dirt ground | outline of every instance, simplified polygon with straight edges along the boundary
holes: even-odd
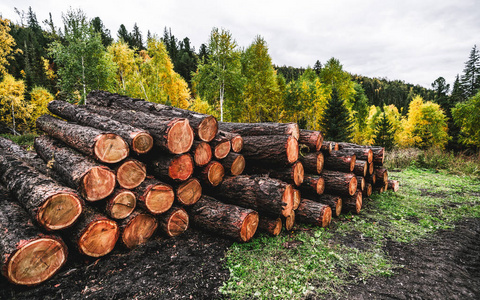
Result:
[[[185,235],[172,239],[156,239],[132,251],[117,248],[108,256],[98,260],[82,258],[72,250],[69,261],[59,274],[41,285],[29,288],[13,286],[2,277],[0,284],[0,299],[215,299],[222,298],[218,289],[229,276],[229,271],[222,267],[225,250],[231,245],[230,241],[215,237],[196,230],[189,230]],[[440,231],[429,239],[413,245],[389,242],[385,250],[392,258],[395,263],[405,266],[398,269],[392,277],[378,277],[345,288],[346,295],[341,299],[480,299],[480,219],[468,219],[459,223],[454,230]]]

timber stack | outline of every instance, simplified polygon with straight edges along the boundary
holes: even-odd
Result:
[[[0,138],[0,195],[4,204],[0,208],[0,219],[10,220],[0,231],[0,250],[3,265],[19,265],[28,267],[28,274],[11,268],[4,274],[13,284],[32,285],[48,280],[64,263],[67,255],[66,244],[88,257],[104,257],[117,245],[132,250],[154,236],[176,237],[192,226],[241,242],[249,242],[258,231],[278,236],[282,229],[291,230],[296,221],[325,227],[342,212],[360,213],[362,197],[369,196],[373,191],[398,190],[398,182],[388,180],[388,172],[383,166],[383,148],[323,141],[322,132],[300,129],[296,123],[233,123],[219,122],[212,116],[101,91],[93,91],[86,97],[89,105],[83,106],[55,100],[47,105],[52,115],[39,116],[36,126],[46,134],[35,139],[33,151],[27,151],[7,139]],[[38,266],[32,253],[45,249],[49,262]],[[23,248],[16,242],[20,239],[29,239]]]

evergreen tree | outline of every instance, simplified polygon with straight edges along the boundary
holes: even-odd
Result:
[[[339,97],[338,92],[336,87],[333,87],[330,99],[328,100],[327,105],[320,121],[320,127],[324,134],[326,140],[334,141],[339,142],[350,142],[353,132],[353,123],[350,117],[349,112],[345,104],[345,101]]]
[[[322,65],[320,61],[318,60],[317,60],[314,65],[313,69],[317,75],[318,77],[320,74],[322,69]]]
[[[145,48],[141,32],[137,24],[135,22],[131,36],[132,42],[133,47],[138,51],[146,49]]]
[[[122,40],[129,45],[129,47],[133,49],[134,46],[132,38],[130,34],[124,25],[125,24],[121,24],[117,34],[118,39]]]
[[[105,27],[100,17],[94,17],[96,18],[92,19],[91,24],[93,28],[94,31],[99,33],[104,47],[107,47],[112,44],[113,40],[112,36],[111,38],[110,30]]]
[[[464,93],[464,98],[465,100],[475,95],[479,91],[480,87],[480,54],[475,44],[470,53],[469,60],[465,64],[464,74],[462,75],[461,82],[462,89]]]
[[[387,117],[385,111],[383,111],[382,115],[376,128],[375,127],[375,132],[374,145],[385,147],[388,151],[389,150],[393,147],[394,143],[394,133],[393,126],[390,121]]]

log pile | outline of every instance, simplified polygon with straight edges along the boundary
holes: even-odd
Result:
[[[325,227],[342,212],[360,213],[362,198],[382,189],[398,190],[399,183],[388,179],[388,172],[383,167],[383,149],[323,141],[322,132],[299,129],[297,123],[232,123],[218,122],[214,117],[106,92],[94,91],[88,95],[88,106],[79,106],[56,100],[49,103],[48,109],[58,117],[47,115],[38,118],[36,127],[46,134],[34,139],[35,152],[26,151],[9,140],[0,137],[0,183],[4,185],[9,203],[19,203],[14,208],[0,209],[0,217],[6,217],[19,207],[38,225],[34,230],[17,223],[19,237],[26,236],[42,249],[54,243],[56,251],[49,267],[31,266],[36,277],[16,279],[14,274],[3,274],[12,282],[25,285],[37,284],[51,277],[66,260],[66,246],[58,236],[39,238],[43,231],[58,231],[68,245],[73,245],[79,253],[91,257],[102,257],[111,252],[118,243],[127,249],[133,249],[155,236],[174,237],[183,233],[191,226],[241,242],[249,242],[257,232],[265,232],[273,236],[279,235],[282,229],[291,230],[296,222]],[[0,249],[7,265],[16,252],[24,253],[28,265],[29,250],[23,250],[14,245],[15,237],[6,234],[0,237]]]

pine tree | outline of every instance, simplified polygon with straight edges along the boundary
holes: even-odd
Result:
[[[475,95],[480,89],[480,54],[475,44],[470,53],[469,60],[465,64],[464,74],[461,79],[461,84],[464,94],[465,100]]]
[[[313,69],[317,75],[318,77],[320,74],[322,69],[322,65],[320,61],[318,60],[317,60],[314,65]]]
[[[383,111],[382,115],[375,129],[375,134],[374,143],[375,145],[384,147],[388,150],[392,148],[394,144],[394,133],[393,126],[390,121],[387,117],[385,113],[385,111]]]
[[[350,142],[353,132],[353,123],[350,117],[349,112],[345,104],[345,101],[339,97],[336,87],[333,87],[331,97],[328,101],[323,115],[320,121],[320,127],[323,131],[326,140],[341,142]]]

